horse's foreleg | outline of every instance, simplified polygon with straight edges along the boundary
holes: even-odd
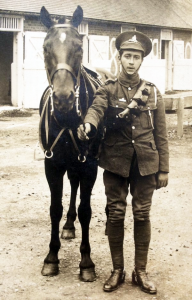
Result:
[[[67,220],[63,227],[61,238],[66,239],[71,239],[75,238],[75,228],[74,223],[76,219],[77,214],[76,211],[76,200],[77,192],[79,185],[79,177],[75,176],[77,177],[70,178],[71,190],[70,204],[69,209],[67,213]]]
[[[51,238],[49,246],[50,250],[44,261],[44,264],[42,270],[42,275],[47,276],[53,276],[58,274],[59,270],[59,266],[58,253],[61,245],[59,237],[59,226],[63,211],[62,201],[63,181],[63,172],[60,171],[50,162],[45,161],[45,170],[48,183],[50,188],[51,194],[50,219],[51,217]]]
[[[91,218],[91,214],[92,214],[90,202],[92,189],[95,182],[97,173],[97,169],[93,169],[92,172],[91,176],[84,178],[80,180],[80,197],[81,201],[78,210],[78,216],[82,229],[82,240],[80,248],[81,256],[81,261],[79,266],[80,268],[80,274],[81,280],[85,281],[89,281],[91,282],[95,280],[96,278],[95,269],[95,265],[91,259],[90,255],[91,251],[91,249],[89,241],[89,226]]]

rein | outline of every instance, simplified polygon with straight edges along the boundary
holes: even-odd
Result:
[[[53,115],[57,123],[61,128],[60,132],[59,133],[55,139],[49,150],[45,149],[43,146],[41,132],[41,128],[43,120],[44,114],[45,116],[45,127],[46,143],[47,147],[49,142],[48,136],[49,138],[49,124],[48,120],[49,116],[49,110],[48,108],[49,104],[49,100],[51,100],[52,90],[49,86],[43,98],[44,102],[45,100],[43,107],[40,118],[39,127],[39,144],[41,148],[44,153],[45,157],[49,159],[53,157],[53,150],[54,148],[61,136],[65,131],[66,130],[68,130],[75,149],[77,149],[76,150],[78,154],[78,159],[80,162],[84,162],[86,161],[86,157],[82,155],[78,147],[74,137],[73,134],[72,130],[66,126],[67,127],[62,127],[59,125],[57,120],[55,116],[54,116],[52,112],[51,115]],[[50,155],[47,154],[50,153]]]
[[[49,75],[49,73],[46,67],[45,67],[49,84],[49,87],[51,91],[50,98],[51,96],[51,104],[52,108],[51,110],[52,114],[54,110],[53,97],[53,86],[52,82],[53,78],[57,71],[62,70],[66,70],[70,73],[71,73],[76,82],[75,89],[76,109],[76,113],[77,111],[78,116],[81,116],[81,112],[79,109],[79,98],[80,82],[81,70],[81,66],[79,69],[77,77],[76,75],[72,68],[68,64],[64,63],[58,63],[56,67],[51,73],[51,75]]]
[[[54,112],[53,99],[53,86],[50,79],[49,83],[50,83],[44,95],[42,100],[44,103],[40,118],[39,127],[39,144],[44,153],[45,157],[49,159],[53,157],[53,150],[58,141],[63,133],[64,133],[67,129],[69,133],[74,147],[78,154],[78,159],[81,163],[86,161],[86,156],[81,154],[74,137],[73,134],[72,130],[66,126],[67,127],[62,127],[58,122],[56,117],[55,116]],[[77,77],[76,88],[75,96],[76,98],[76,112],[78,116],[82,118],[82,114],[80,110],[79,109],[79,102],[80,80],[80,76],[82,75],[85,87],[86,95],[86,111],[88,107],[89,95],[86,82],[87,81],[90,83],[94,91],[101,85],[101,81],[98,79],[93,78],[93,77],[84,70],[83,66],[81,66]],[[61,129],[59,133],[51,146],[49,150],[45,149],[43,146],[41,132],[41,128],[43,120],[44,115],[45,117],[45,126],[46,144],[48,147],[49,128],[49,100],[50,102],[50,108],[51,106],[50,112],[51,116],[53,116],[58,125]],[[65,63],[61,65],[64,67]],[[54,72],[53,76],[57,70],[60,70],[58,69]],[[47,154],[50,153],[50,155]]]
[[[59,125],[58,121],[54,113],[53,89],[53,85],[52,83],[54,75],[60,70],[67,70],[72,76],[75,80],[75,104],[77,116],[81,118],[83,122],[81,109],[80,104],[80,78],[82,74],[85,87],[86,95],[86,111],[88,108],[89,94],[87,88],[86,81],[88,81],[92,88],[95,93],[97,87],[101,85],[100,80],[94,78],[85,71],[82,65],[80,65],[79,70],[77,76],[72,67],[65,63],[58,63],[52,71],[50,75],[46,67],[45,67],[49,84],[49,86],[46,91],[42,100],[44,103],[40,118],[39,129],[39,142],[40,146],[44,153],[45,157],[49,159],[53,157],[53,150],[58,141],[63,133],[68,129],[74,147],[78,154],[78,160],[81,162],[85,162],[87,157],[82,155],[78,147],[74,137],[71,129],[67,127],[63,127]],[[46,144],[48,148],[49,128],[49,99],[50,101],[50,105],[51,109],[50,110],[51,116],[53,116],[58,125],[62,128],[61,129],[58,135],[51,146],[49,150],[44,149],[42,141],[41,130],[44,114],[45,116],[45,126]],[[73,29],[78,33],[76,28],[69,24],[59,24],[52,26],[54,27],[65,28],[69,28]],[[50,153],[50,155],[47,154]]]

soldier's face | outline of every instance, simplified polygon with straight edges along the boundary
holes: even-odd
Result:
[[[142,52],[141,51],[133,50],[124,50],[120,58],[120,59],[122,66],[127,74],[131,75],[138,71],[139,68],[143,60]]]

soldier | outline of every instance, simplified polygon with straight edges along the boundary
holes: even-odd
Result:
[[[89,139],[90,134],[95,131],[100,123],[104,120],[106,127],[106,133],[102,143],[99,158],[99,166],[104,169],[103,177],[107,199],[108,217],[108,224],[107,229],[113,267],[111,275],[105,283],[103,288],[105,292],[110,292],[115,290],[124,282],[125,276],[123,251],[124,229],[124,221],[126,209],[126,200],[129,186],[132,197],[132,208],[134,220],[135,266],[132,275],[132,282],[138,285],[145,293],[155,294],[157,290],[154,283],[150,281],[147,275],[146,270],[148,252],[151,235],[150,212],[152,201],[152,197],[154,190],[162,187],[166,187],[168,183],[169,161],[168,143],[166,129],[164,102],[160,93],[154,84],[140,79],[138,71],[143,61],[143,57],[147,56],[150,52],[152,48],[152,44],[149,38],[141,32],[133,31],[128,31],[119,35],[116,40],[116,47],[119,51],[119,58],[121,65],[121,71],[117,80],[109,80],[101,87],[97,90],[94,101],[87,114],[84,121],[84,125],[81,125],[78,130],[78,135],[81,140]]]

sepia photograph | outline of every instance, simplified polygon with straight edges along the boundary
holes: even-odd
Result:
[[[0,0],[0,195],[0,300],[192,300],[192,295],[192,81],[192,0],[96,0]]]

